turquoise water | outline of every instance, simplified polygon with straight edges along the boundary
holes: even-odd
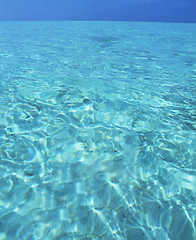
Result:
[[[196,159],[194,151],[196,147],[196,24],[113,22],[0,22],[0,236],[0,240],[67,240],[114,239],[125,240],[196,240]]]

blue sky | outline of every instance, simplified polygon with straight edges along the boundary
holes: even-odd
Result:
[[[0,0],[0,20],[113,20],[136,21],[158,21],[181,22],[196,22],[196,0]]]

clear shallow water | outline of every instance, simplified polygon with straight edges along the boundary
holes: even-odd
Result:
[[[196,236],[196,160],[194,151],[196,147],[195,131],[196,127],[195,117],[196,45],[196,24],[108,22],[0,22],[0,175],[0,239],[55,239],[86,239],[173,240],[193,240]]]

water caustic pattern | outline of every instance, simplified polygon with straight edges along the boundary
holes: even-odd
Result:
[[[194,240],[196,236],[196,161],[194,149],[196,149],[195,124],[196,36],[196,24],[83,22],[0,22],[0,29],[0,194],[0,239],[49,240],[127,239],[132,240]]]

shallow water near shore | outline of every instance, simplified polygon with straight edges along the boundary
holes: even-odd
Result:
[[[41,239],[65,240],[81,239],[176,240],[194,240],[196,236],[196,122],[196,24],[120,22],[0,22],[0,188],[0,239],[20,240]]]

